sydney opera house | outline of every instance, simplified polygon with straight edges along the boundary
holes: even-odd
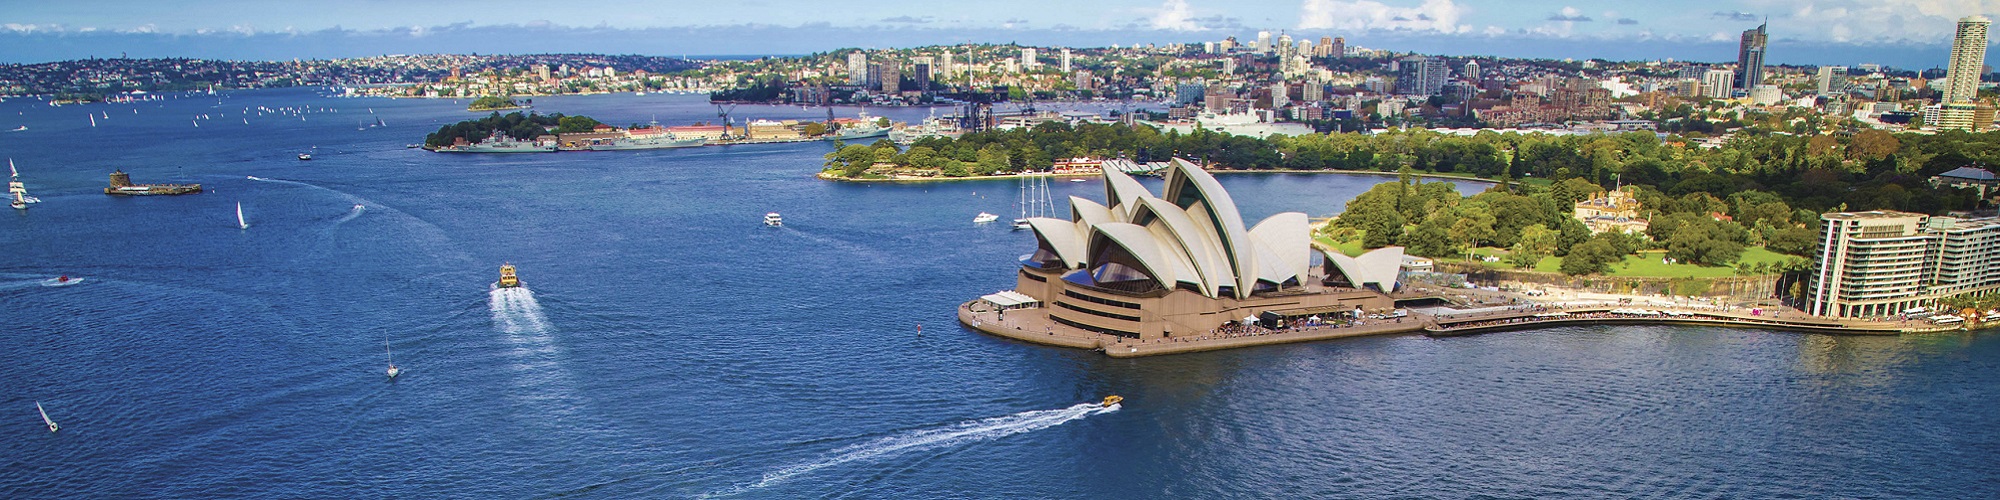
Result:
[[[1029,218],[1036,241],[1036,251],[1022,257],[1015,290],[981,298],[996,308],[1035,308],[1052,323],[1089,332],[1142,339],[1207,332],[1230,321],[1257,318],[1337,317],[1358,310],[1389,309],[1401,260],[1401,248],[1382,249],[1357,258],[1321,254],[1311,246],[1308,216],[1297,212],[1279,213],[1247,228],[1232,198],[1208,172],[1185,160],[1175,159],[1165,174],[1163,194],[1156,196],[1131,176],[1109,169],[1104,172],[1106,196],[1104,204],[1072,196],[1070,218]]]

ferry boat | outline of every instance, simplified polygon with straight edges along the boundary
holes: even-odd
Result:
[[[496,286],[503,288],[508,288],[519,287],[520,283],[516,275],[515,267],[510,264],[504,264],[500,268],[500,276]]]
[[[1125,399],[1117,395],[1111,395],[1104,398],[1101,407],[1109,407],[1120,404]]]
[[[781,214],[774,212],[765,214],[764,223],[768,226],[775,227],[779,227],[783,225]]]

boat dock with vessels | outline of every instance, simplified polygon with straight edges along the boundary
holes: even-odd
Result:
[[[200,193],[202,188],[200,184],[135,184],[131,182],[129,174],[125,173],[120,170],[110,174],[109,186],[104,191],[106,195],[129,196],[166,195],[179,195]]]

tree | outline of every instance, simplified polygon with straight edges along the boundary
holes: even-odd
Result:
[[[826,166],[839,169],[844,177],[856,177],[863,173],[876,159],[875,150],[866,146],[858,145],[848,145],[826,155]]]
[[[1525,268],[1533,266],[1545,257],[1554,253],[1559,243],[1560,233],[1555,230],[1548,229],[1543,224],[1533,224],[1521,230],[1518,240],[1510,249],[1509,261],[1517,267]]]
[[[1433,257],[1451,256],[1457,253],[1450,230],[1455,218],[1445,214],[1439,214],[1424,221],[1402,237],[1400,242],[1411,254]]]
[[[589,132],[602,123],[594,119],[584,116],[564,116],[558,120],[557,133],[576,133]]]
[[[1495,221],[1495,217],[1484,208],[1479,206],[1461,206],[1457,211],[1457,215],[1447,230],[1451,240],[1457,247],[1468,252],[1485,242],[1491,240],[1495,232],[1493,228]]]
[[[1600,274],[1608,271],[1611,263],[1622,260],[1623,254],[1618,253],[1609,241],[1594,238],[1571,249],[1559,268],[1562,273],[1573,276],[1577,275]]]

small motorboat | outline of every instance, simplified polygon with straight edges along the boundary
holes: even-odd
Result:
[[[312,155],[308,153],[301,153],[297,155],[298,160],[303,161],[308,161],[312,160]]]
[[[981,212],[973,219],[973,223],[980,224],[992,222],[998,220],[999,216],[989,213]]]
[[[42,286],[48,286],[53,287],[74,285],[83,281],[83,278],[73,278],[65,275],[54,278],[46,279],[41,282]]]
[[[1076,178],[1074,179],[1070,179],[1069,182],[1076,183],[1080,183],[1087,182],[1087,179]]]
[[[775,212],[765,214],[764,222],[767,226],[776,227],[781,227],[783,224],[782,218],[780,214]]]
[[[1110,395],[1103,399],[1101,407],[1109,407],[1120,404],[1125,399],[1117,395]]]
[[[500,276],[496,286],[503,288],[508,288],[519,287],[520,283],[516,275],[515,267],[510,264],[504,264],[500,268]]]
[[[51,419],[38,401],[35,403],[41,417],[44,421],[46,426],[50,432],[59,432],[59,425]]]

